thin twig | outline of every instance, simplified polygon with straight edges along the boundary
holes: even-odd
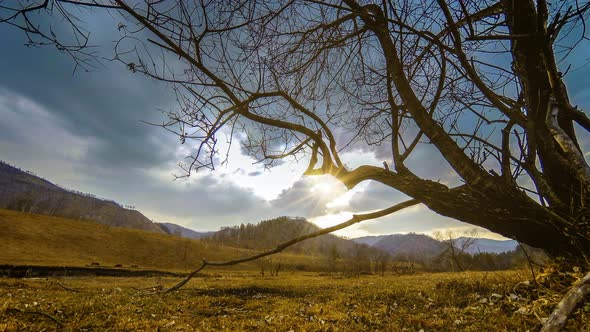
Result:
[[[168,289],[164,292],[171,292],[177,290],[183,286],[202,270],[207,266],[229,266],[251,261],[278,253],[291,246],[297,243],[342,229],[365,220],[379,218],[420,203],[417,199],[411,199],[392,206],[388,208],[370,213],[353,215],[350,219],[334,226],[330,227],[305,235],[293,239],[278,245],[278,246],[273,249],[248,257],[232,260],[220,262],[212,262],[202,259],[202,263],[198,268],[193,271],[179,283]]]
[[[536,277],[534,270],[534,268],[532,264],[532,260],[529,255],[527,251],[523,245],[519,242],[517,242],[519,247],[521,248],[527,260],[527,261],[530,271],[532,275],[532,279],[535,284],[537,284]]]
[[[39,315],[50,319],[60,326],[64,325],[63,324],[62,322],[55,317],[51,315],[44,312],[36,311],[28,311],[17,308],[6,308],[5,311],[7,313],[15,312],[25,314]]]
[[[62,284],[62,283],[57,280],[54,280],[54,282],[64,289],[70,291],[78,293],[83,291],[75,289],[74,289],[66,286]]]

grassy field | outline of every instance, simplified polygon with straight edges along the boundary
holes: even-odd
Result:
[[[518,283],[527,277],[524,272],[423,274],[407,276],[364,276],[352,278],[295,273],[274,277],[263,277],[232,272],[194,279],[181,290],[167,294],[150,294],[140,289],[157,286],[170,286],[179,280],[170,278],[78,278],[56,279],[0,279],[0,331],[275,331],[537,331],[541,325],[541,319],[548,316],[554,305],[530,297],[530,286]],[[568,331],[588,331],[590,308],[580,308],[568,324]]]
[[[118,265],[124,267],[137,266],[143,269],[155,269],[171,271],[189,271],[199,264],[201,257],[211,261],[224,260],[252,255],[254,251],[218,246],[202,241],[181,238],[174,236],[132,229],[106,226],[92,222],[39,215],[0,209],[0,264],[54,266],[86,266],[94,262],[106,267]],[[283,267],[292,269],[297,266],[317,267],[323,263],[322,259],[283,253],[275,261],[280,261]],[[259,268],[254,262],[239,267],[254,270]]]

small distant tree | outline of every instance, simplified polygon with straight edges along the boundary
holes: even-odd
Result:
[[[264,259],[259,259],[254,261],[255,265],[258,267],[260,276],[264,277],[265,276],[265,272],[268,265],[268,259],[262,258]]]
[[[375,274],[379,274],[383,277],[387,269],[387,266],[391,259],[391,256],[386,252],[382,250],[380,250],[376,248],[371,248],[370,254],[374,271]]]
[[[414,264],[411,260],[399,260],[392,264],[392,272],[393,272],[399,275],[410,274],[414,274],[416,271]]]
[[[281,263],[280,257],[277,257],[276,261],[275,259],[274,261],[272,257],[268,259],[269,265],[269,269],[271,276],[278,276],[282,266]]]
[[[451,270],[465,271],[465,265],[466,257],[469,256],[468,251],[473,245],[476,239],[479,235],[478,229],[472,229],[460,233],[450,230],[444,232],[438,231],[433,234],[434,238],[445,245],[446,250],[438,256],[443,257],[448,257],[451,264]]]
[[[350,272],[354,275],[359,275],[363,273],[371,273],[371,258],[370,256],[371,250],[369,246],[364,244],[356,245],[353,251],[352,255],[349,259],[349,264]]]
[[[326,264],[328,272],[333,273],[337,271],[337,263],[338,261],[341,257],[337,247],[335,243],[332,243],[329,250],[328,254],[326,257]]]

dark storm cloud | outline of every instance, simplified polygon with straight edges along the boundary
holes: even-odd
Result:
[[[59,119],[46,109],[28,98],[0,87],[0,109],[2,116],[2,122],[0,122],[0,136],[3,146],[2,157],[7,159],[8,147],[14,148],[19,156],[34,155],[42,158],[54,156],[55,159],[62,158],[68,154],[82,155],[90,144],[91,140],[73,135],[68,131],[63,129],[63,125]]]
[[[405,161],[404,164],[417,175],[424,178],[436,181],[441,181],[448,185],[458,185],[458,178],[448,163],[434,146],[428,143],[419,143]],[[341,155],[346,162],[346,154],[353,157],[363,153],[368,153],[374,155],[374,160],[365,162],[381,167],[384,161],[393,169],[393,165],[391,147],[391,142],[385,141],[379,144],[367,145],[362,139],[356,141],[349,145],[347,151]],[[352,131],[337,130],[335,135],[344,141],[349,140],[356,134]],[[414,139],[416,132],[413,128],[408,128],[403,133],[406,142],[410,142]],[[428,139],[423,136],[420,142],[428,142]],[[359,165],[347,165],[354,167]]]
[[[3,50],[0,63],[0,86],[31,99],[47,108],[61,122],[63,129],[75,135],[86,138],[93,137],[97,142],[88,153],[89,162],[107,167],[117,162],[124,163],[126,167],[139,167],[163,163],[173,158],[173,147],[163,148],[167,145],[174,144],[175,140],[161,130],[140,122],[142,120],[160,122],[162,118],[156,109],[167,109],[174,105],[174,100],[166,86],[147,79],[139,74],[134,75],[118,64],[107,62],[105,68],[89,73],[79,70],[73,74],[74,62],[66,55],[51,47],[31,48],[23,46],[25,38],[22,32],[5,25],[0,25],[0,41]],[[92,43],[109,46],[118,37],[112,33],[95,34]],[[8,129],[3,128],[3,139],[7,139]],[[106,23],[113,23],[106,19]]]
[[[431,211],[425,205],[417,205],[402,210],[390,215],[374,220],[367,221],[359,224],[358,229],[371,234],[386,234],[415,232],[422,233],[431,232],[438,229],[467,227],[467,224],[439,215]],[[370,181],[363,191],[354,194],[350,201],[349,206],[352,211],[363,211],[383,209],[411,198],[394,189],[377,182]]]
[[[406,161],[406,166],[420,177],[441,182],[448,186],[455,186],[460,184],[460,179],[448,163],[434,146],[429,144],[424,144],[419,147],[410,155]]]

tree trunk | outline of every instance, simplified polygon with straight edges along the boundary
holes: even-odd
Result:
[[[512,35],[519,37],[512,40],[513,67],[520,80],[526,102],[528,119],[526,129],[531,158],[529,167],[535,167],[534,157],[538,156],[543,173],[540,177],[549,184],[550,190],[556,195],[547,195],[555,198],[550,203],[553,211],[573,221],[588,213],[584,207],[590,203],[584,195],[588,183],[580,173],[588,166],[583,158],[574,156],[580,153],[578,144],[573,127],[572,117],[567,115],[571,110],[566,91],[553,56],[551,39],[546,30],[547,13],[544,2],[540,2],[537,8],[531,0],[505,0],[504,4],[507,24]],[[553,106],[557,110],[555,126],[563,133],[563,138],[572,147],[568,149],[556,139],[548,124]]]

